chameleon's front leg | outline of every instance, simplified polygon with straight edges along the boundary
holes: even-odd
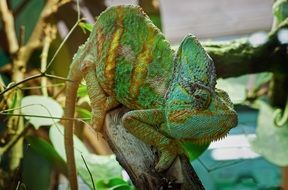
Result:
[[[176,141],[172,139],[167,137],[160,132],[160,126],[164,124],[164,111],[159,109],[152,109],[148,110],[137,110],[131,111],[125,114],[122,119],[123,125],[129,132],[142,141],[155,147],[162,153],[159,160],[155,167],[156,171],[160,172],[168,168],[172,164],[179,152],[179,147]]]
[[[81,67],[81,71],[83,75],[86,82],[88,94],[90,101],[92,112],[92,122],[93,128],[97,131],[101,131],[104,121],[107,110],[108,111],[115,107],[119,104],[114,97],[110,96],[107,96],[103,89],[101,87],[97,79],[96,74],[95,64],[91,62],[87,61],[83,63]]]

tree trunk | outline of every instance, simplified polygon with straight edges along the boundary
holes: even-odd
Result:
[[[121,124],[121,119],[124,113],[128,111],[128,108],[120,108],[110,112],[106,115],[104,131],[107,140],[111,148],[116,155],[117,160],[126,171],[127,172],[136,188],[140,190],[171,189],[175,189],[188,190],[192,189],[196,190],[204,188],[187,157],[183,156],[178,157],[171,167],[166,171],[162,173],[157,173],[154,168],[158,160],[158,151],[139,140],[131,134],[127,132]]]

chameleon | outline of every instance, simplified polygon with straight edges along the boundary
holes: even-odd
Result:
[[[154,169],[159,172],[163,171],[170,167],[177,155],[183,154],[182,143],[188,142],[199,143],[206,143],[224,137],[238,122],[237,115],[226,92],[216,88],[216,75],[213,61],[196,38],[190,34],[183,39],[177,51],[173,50],[164,36],[139,6],[123,5],[108,8],[99,15],[87,41],[78,50],[74,57],[68,73],[69,80],[66,84],[66,106],[64,114],[64,118],[73,118],[77,90],[82,78],[86,81],[87,91],[91,102],[92,118],[92,126],[97,132],[101,132],[105,115],[108,111],[122,104],[132,110],[124,114],[121,122],[127,131],[145,143],[153,146],[160,151],[159,160]],[[70,185],[71,189],[77,189],[76,173],[72,139],[73,131],[73,120],[66,120],[64,124],[64,134]]]

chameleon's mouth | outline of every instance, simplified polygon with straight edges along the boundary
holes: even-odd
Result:
[[[205,135],[205,137],[202,137],[193,139],[193,142],[197,144],[206,144],[212,141],[217,141],[222,139],[225,138],[230,130],[231,129],[228,129],[214,134],[212,135]]]

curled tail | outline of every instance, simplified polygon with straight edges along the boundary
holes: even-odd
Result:
[[[66,156],[68,171],[68,176],[71,190],[77,190],[78,188],[77,177],[75,161],[74,153],[73,140],[73,130],[74,120],[75,104],[77,96],[77,91],[80,83],[83,77],[80,71],[81,61],[80,60],[76,58],[73,62],[70,68],[68,76],[69,81],[66,82],[66,96],[64,114],[65,121],[64,122],[64,142],[65,146]]]

